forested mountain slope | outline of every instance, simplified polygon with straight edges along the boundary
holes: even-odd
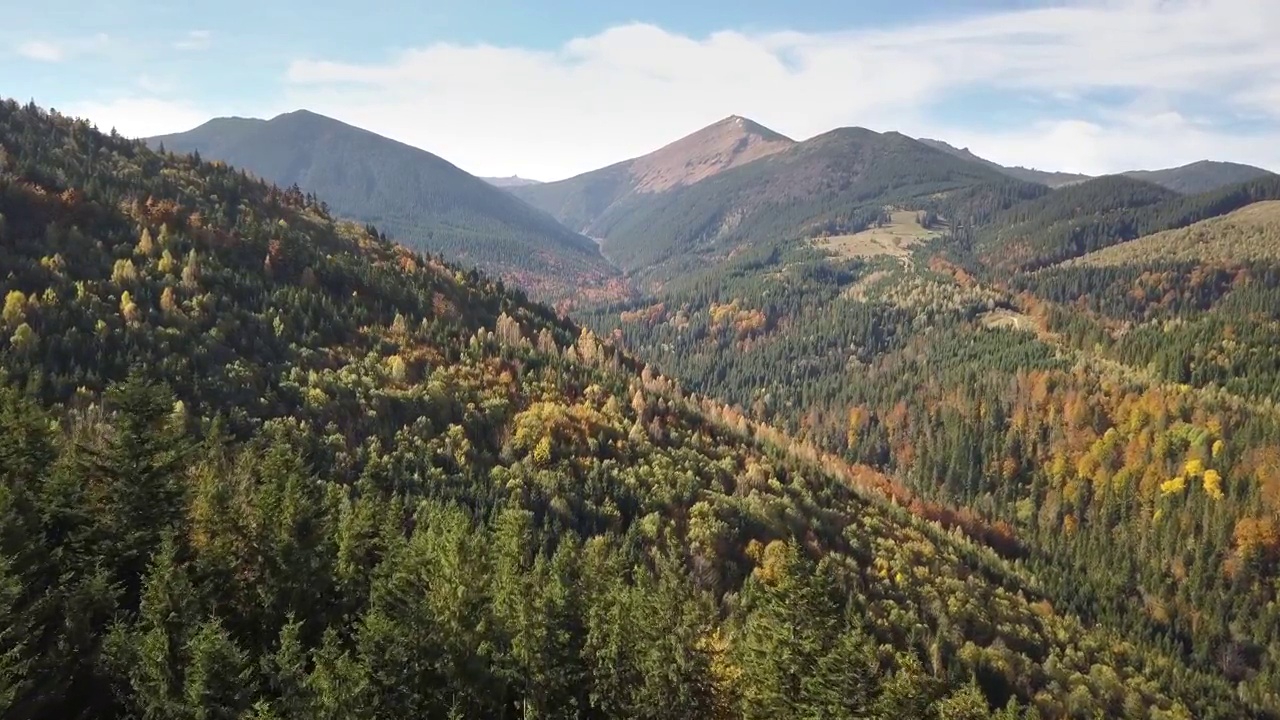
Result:
[[[1017,184],[991,169],[955,158],[897,133],[882,134],[860,128],[844,128],[819,136],[762,159],[720,173],[698,183],[659,193],[633,196],[612,206],[591,226],[592,235],[602,238],[602,249],[625,270],[667,278],[705,266],[707,261],[721,261],[744,246],[853,232],[869,226],[884,214],[885,205],[937,204],[948,194],[981,186],[999,187]]]
[[[376,224],[395,240],[420,250],[443,253],[449,260],[478,265],[487,272],[523,286],[537,297],[554,300],[570,296],[616,297],[624,288],[593,242],[497,188],[430,153],[314,113],[298,111],[270,119],[218,118],[188,132],[148,139],[150,146],[176,152],[198,152],[208,159],[221,160],[286,188],[295,185],[324,199],[336,213],[349,219]]]
[[[1155,261],[1209,263],[1221,264],[1280,260],[1280,201],[1265,201],[1251,204],[1227,214],[1198,222],[1183,228],[1161,232],[1100,250],[1070,261],[1067,265],[1083,265],[1099,267],[1139,264]]]
[[[1124,176],[1108,176],[1062,188],[1034,200],[1013,205],[985,222],[966,228],[955,236],[959,247],[970,250],[983,265],[1001,272],[1037,269],[1153,233],[1185,227],[1198,221],[1222,215],[1258,201],[1280,199],[1280,176],[1265,177],[1195,195],[1180,195],[1156,185]]]
[[[818,447],[879,469],[918,495],[1006,527],[1028,551],[1023,561],[1053,604],[1152,642],[1198,669],[1228,679],[1241,699],[1269,717],[1280,711],[1280,584],[1280,361],[1273,349],[1280,344],[1280,272],[1265,232],[1207,241],[1212,248],[1246,247],[1237,257],[1229,253],[1134,252],[1120,265],[1065,264],[1025,271],[1103,245],[1120,254],[1144,228],[1180,227],[1248,205],[1240,214],[1190,228],[1188,234],[1248,227],[1270,204],[1248,204],[1276,192],[1267,179],[1190,198],[1126,178],[1106,178],[1052,192],[986,216],[904,259],[828,256],[811,246],[784,243],[753,248],[703,272],[686,273],[639,302],[582,315],[599,333],[614,333],[626,347],[696,390],[725,399],[753,418],[782,426]],[[972,227],[980,261],[965,252]]]
[[[696,183],[718,173],[782,151],[793,145],[793,141],[746,118],[731,116],[645,155],[557,182],[513,189],[514,193],[554,216],[567,226],[595,236],[594,223],[614,205],[638,195],[649,195]]]
[[[1180,193],[1192,195],[1211,191],[1227,186],[1269,177],[1274,178],[1275,174],[1261,168],[1237,163],[1204,160],[1178,167],[1151,171],[1136,170],[1123,173],[1129,177],[1155,183]]]
[[[886,505],[876,491],[906,492],[869,468],[850,466],[709,400],[697,400],[599,340],[493,284],[380,239],[370,228],[334,221],[315,199],[248,179],[223,165],[164,155],[33,107],[0,102],[0,257],[6,336],[0,354],[8,385],[0,394],[0,709],[4,717],[490,717],[1001,718],[1091,716],[1235,718],[1258,706],[1257,692],[1183,657],[1176,639],[1148,639],[1060,612],[1037,576],[964,537],[972,521],[923,522],[930,504]],[[1261,622],[1253,607],[1240,606],[1242,621]]]

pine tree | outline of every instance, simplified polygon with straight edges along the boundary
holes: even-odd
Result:
[[[307,679],[306,690],[312,701],[309,711],[306,716],[318,720],[366,720],[374,717],[374,687],[370,681],[368,668],[348,651],[342,648],[338,634],[333,629],[325,632],[322,644],[313,654],[313,668]],[[418,688],[404,688],[403,692],[417,692]]]
[[[115,575],[125,592],[126,608],[136,607],[138,589],[150,555],[157,548],[164,533],[177,527],[183,513],[182,488],[177,476],[189,454],[190,444],[182,430],[170,421],[173,398],[166,388],[150,385],[137,375],[113,387],[106,393],[107,406],[113,413],[114,424],[112,432],[81,447],[80,470],[103,504],[96,521],[101,523],[108,541],[101,549],[103,559],[115,568]]]
[[[189,643],[183,690],[183,696],[189,717],[195,720],[238,720],[249,710],[255,694],[255,674],[245,652],[238,647],[216,619],[209,619],[199,625]]]

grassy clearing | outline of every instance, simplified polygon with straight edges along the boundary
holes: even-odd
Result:
[[[979,321],[984,327],[995,328],[1004,328],[1032,332],[1037,332],[1038,329],[1034,321],[1030,316],[1010,310],[1001,308],[983,314],[979,317]]]
[[[924,227],[918,223],[917,211],[894,211],[888,224],[881,227],[873,227],[858,233],[818,238],[813,240],[815,247],[842,259],[849,259],[888,256],[905,261],[914,247],[939,236],[939,232]]]

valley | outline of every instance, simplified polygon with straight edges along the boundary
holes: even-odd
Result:
[[[220,118],[187,133],[133,141],[37,106],[0,102],[0,234],[5,333],[0,339],[0,637],[0,707],[5,717],[236,717],[1197,718],[1280,717],[1280,271],[1280,178],[1252,167],[1213,163],[1097,178],[1000,166],[942,142],[848,126],[798,141],[734,115],[645,155],[554,183],[473,177],[442,158],[304,110],[267,120]]]

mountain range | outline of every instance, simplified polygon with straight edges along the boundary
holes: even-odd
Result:
[[[1244,164],[1205,160],[1182,166],[1158,170],[1136,170],[1119,173],[1129,177],[1154,183],[1179,193],[1194,194],[1271,175],[1267,170]],[[1056,188],[1087,181],[1093,177],[1081,174],[1038,170],[1029,168],[1003,166],[977,156],[967,148],[959,149],[941,140],[921,139],[923,143],[962,158],[987,165],[1017,179]]]
[[[982,214],[1042,195],[1044,187],[1061,188],[1090,181],[1089,176],[1004,167],[937,140],[916,140],[895,132],[879,133],[861,128],[841,128],[798,143],[745,118],[732,116],[646,155],[557,182],[514,188],[510,191],[574,229],[599,239],[604,254],[630,274],[659,279],[723,259],[749,244],[784,239],[803,240],[856,233],[879,221],[887,206],[913,206],[945,216]],[[1275,175],[1252,166],[1204,162],[1160,171],[1125,173],[1128,177],[1153,183],[1180,194],[1194,194]]]
[[[709,262],[715,263],[752,244],[779,239],[808,240],[854,234],[879,221],[887,206],[918,206],[942,217],[983,215],[1044,193],[1043,188],[1064,188],[1091,180],[1088,176],[1001,166],[938,140],[917,140],[898,134],[843,127],[799,143],[744,117],[733,115],[648,154],[561,181],[542,183],[516,177],[477,179],[435,155],[305,110],[270,119],[218,118],[188,132],[149,139],[150,145],[225,161],[283,186],[295,185],[328,201],[343,215],[382,226],[392,237],[413,247],[435,251],[520,285],[542,299],[594,302],[627,297],[633,290],[614,267],[636,278],[660,281]],[[1251,166],[1206,161],[1178,168],[1125,173],[1178,193],[1194,194],[1271,174]]]
[[[747,242],[784,237],[791,238],[843,232],[878,216],[886,202],[946,192],[970,185],[1003,182],[1004,175],[978,163],[963,161],[897,133],[882,134],[860,128],[842,128],[798,143],[742,118],[729,117],[648,155],[562,181],[515,189],[514,193],[583,233],[599,238],[606,254],[628,272],[651,273],[673,263],[696,264],[725,255]]]
[[[506,193],[433,154],[308,111],[296,111],[267,120],[220,117],[184,133],[150,138],[148,144],[174,152],[199,152],[203,157],[224,161],[283,187],[295,186],[323,198],[345,217],[378,225],[394,239],[416,249],[437,252],[523,286],[538,297],[551,300],[594,293],[610,298],[618,291],[617,274],[600,255],[595,243]]]

